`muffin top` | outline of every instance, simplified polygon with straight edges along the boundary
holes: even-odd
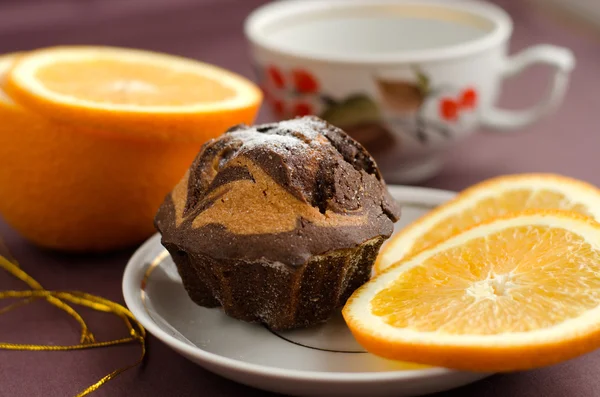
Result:
[[[399,209],[387,190],[374,160],[362,146],[341,130],[316,117],[304,117],[286,121],[249,127],[244,125],[234,126],[221,136],[206,143],[183,178],[163,202],[154,221],[165,242],[173,243],[189,253],[199,253],[218,259],[261,260],[299,266],[312,256],[338,249],[351,248],[377,236],[389,236],[399,215]]]

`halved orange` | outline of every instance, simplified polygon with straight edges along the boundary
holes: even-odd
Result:
[[[24,237],[38,245],[49,248],[72,251],[99,251],[129,246],[140,242],[155,232],[152,220],[159,205],[187,168],[200,147],[201,143],[129,140],[107,131],[47,118],[20,106],[0,89],[0,216]],[[0,83],[3,77],[20,55],[11,54],[0,57]]]
[[[460,231],[479,223],[511,212],[529,209],[559,209],[572,210],[600,220],[600,190],[594,186],[575,179],[553,174],[518,174],[493,178],[466,189],[455,198],[409,225],[387,242],[382,249],[375,264],[375,271],[380,272],[394,263],[439,242]]]
[[[131,134],[171,140],[204,141],[220,134],[236,122],[252,123],[262,99],[260,89],[253,83],[241,76],[215,66],[184,58],[146,51],[112,47],[67,46],[42,49],[30,52],[21,57],[7,76],[5,88],[10,97],[24,106],[49,118]]]
[[[68,117],[68,112],[57,117],[47,117],[19,103],[0,89],[0,216],[25,238],[38,245],[48,248],[71,251],[104,251],[138,244],[156,231],[152,219],[165,196],[181,178],[204,142],[203,134],[212,135],[214,124],[193,124],[196,131],[184,137],[169,129],[150,130],[143,134],[117,128],[100,128]],[[19,60],[31,59],[28,53],[0,56],[0,87],[5,83],[5,77]],[[233,124],[251,121],[254,115],[241,113],[226,122]]]
[[[571,211],[549,210],[530,210],[488,221],[456,235],[389,268],[355,291],[343,309],[344,318],[358,342],[372,353],[386,358],[464,370],[488,372],[522,370],[549,365],[576,357],[600,347],[600,225],[590,218]]]

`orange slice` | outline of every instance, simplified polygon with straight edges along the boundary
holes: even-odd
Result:
[[[578,213],[555,210],[528,210],[480,224],[389,268],[354,292],[343,310],[343,315],[356,340],[369,351],[384,358],[466,370],[488,372],[522,370],[549,365],[579,356],[600,347],[600,224]]]
[[[412,223],[387,242],[381,251],[375,265],[375,271],[380,272],[405,257],[410,256],[457,233],[478,223],[512,212],[528,209],[562,209],[575,211],[600,220],[600,190],[585,182],[562,176],[550,174],[520,174],[493,178],[468,188],[452,200]]]
[[[79,123],[112,130],[117,129],[124,134],[132,133],[176,139],[204,141],[220,134],[232,125],[232,121],[252,123],[262,99],[262,94],[257,86],[241,76],[217,67],[192,60],[169,55],[138,50],[108,47],[67,47],[44,48],[28,53],[20,58],[7,77],[5,88],[9,96],[26,107],[48,117],[72,123]]]

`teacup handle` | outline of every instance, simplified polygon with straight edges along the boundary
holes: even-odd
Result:
[[[549,45],[537,45],[524,50],[508,59],[502,68],[502,77],[510,77],[535,64],[543,64],[551,66],[554,72],[552,80],[548,87],[547,91],[541,100],[531,108],[523,110],[506,110],[493,107],[482,113],[482,124],[493,129],[502,131],[511,130],[526,126],[539,119],[555,108],[563,99],[569,80],[569,75],[574,66],[575,62],[572,52],[566,48]]]

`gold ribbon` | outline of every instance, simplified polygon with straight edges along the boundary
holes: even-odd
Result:
[[[81,328],[81,335],[79,344],[62,346],[52,345],[17,344],[0,342],[0,349],[30,351],[66,351],[105,347],[138,342],[141,346],[141,354],[139,359],[134,363],[116,370],[103,377],[95,383],[76,395],[78,397],[87,395],[95,391],[107,382],[122,373],[142,363],[144,358],[146,349],[145,344],[146,332],[142,325],[137,321],[129,310],[119,304],[98,296],[76,291],[52,291],[46,290],[34,279],[21,269],[17,261],[11,258],[10,260],[0,254],[0,267],[25,283],[32,289],[28,290],[18,290],[0,291],[0,299],[6,299],[11,298],[20,300],[0,309],[0,315],[14,309],[25,305],[39,299],[44,299],[51,304],[67,313],[77,321]],[[97,311],[115,314],[122,319],[129,332],[129,337],[108,341],[97,341],[81,316],[66,302],[90,308]],[[0,242],[0,250],[6,251],[6,247]]]

